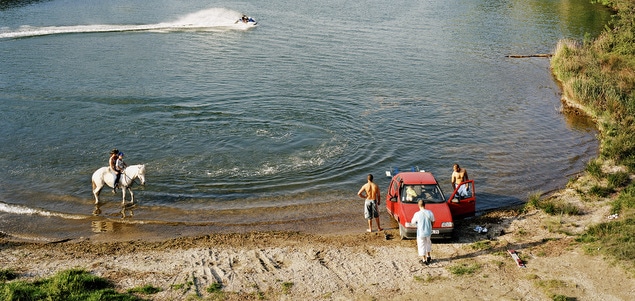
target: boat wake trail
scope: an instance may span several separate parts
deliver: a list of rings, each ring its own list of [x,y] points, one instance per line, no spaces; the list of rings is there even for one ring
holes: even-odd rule
[[[138,25],[112,25],[106,24],[84,25],[58,26],[35,27],[26,25],[15,29],[4,28],[0,29],[0,39],[7,39],[62,34],[89,33],[120,32],[132,32],[139,31],[162,32],[187,31],[212,31],[235,30],[246,30],[254,26],[235,21],[243,15],[238,12],[221,8],[212,8],[193,13],[185,16],[175,21],[162,23]]]

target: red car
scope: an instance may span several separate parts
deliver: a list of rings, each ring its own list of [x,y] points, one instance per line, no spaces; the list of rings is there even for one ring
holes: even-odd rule
[[[424,199],[426,209],[431,210],[436,218],[433,224],[432,238],[449,238],[453,235],[455,219],[474,215],[476,199],[473,180],[468,180],[455,189],[450,197],[446,199],[435,177],[429,172],[422,172],[413,171],[409,172],[398,172],[392,178],[387,191],[386,204],[388,213],[398,222],[401,239],[416,238],[417,227],[409,224],[415,212],[419,211],[418,204],[419,199]],[[387,171],[388,176],[392,175]]]

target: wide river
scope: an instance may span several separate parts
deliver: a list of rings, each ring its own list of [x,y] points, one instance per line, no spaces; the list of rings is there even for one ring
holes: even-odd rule
[[[355,195],[369,173],[373,173],[384,194],[389,180],[383,174],[392,167],[416,167],[433,172],[448,195],[451,167],[456,162],[466,168],[476,184],[478,212],[523,203],[529,194],[556,190],[598,153],[594,125],[583,118],[560,114],[560,89],[549,72],[549,58],[509,58],[505,55],[552,53],[560,38],[582,39],[598,35],[610,18],[610,11],[580,0],[314,1],[201,1],[55,0],[0,6],[0,220],[0,235],[46,241],[82,237],[165,237],[223,231],[288,230],[334,232],[365,230],[361,200]],[[127,164],[146,164],[147,186],[135,188],[136,205],[121,207],[121,195],[104,188],[99,208],[94,205],[90,177],[97,168],[107,165],[108,153],[113,147],[125,152]],[[235,22],[243,12],[258,20],[258,27],[249,28]],[[389,227],[388,217],[382,209],[382,221]]]

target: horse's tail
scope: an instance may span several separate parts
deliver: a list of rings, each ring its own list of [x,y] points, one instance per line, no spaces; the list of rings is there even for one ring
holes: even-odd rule
[[[96,185],[93,179],[91,179],[92,187],[93,192],[96,188]]]

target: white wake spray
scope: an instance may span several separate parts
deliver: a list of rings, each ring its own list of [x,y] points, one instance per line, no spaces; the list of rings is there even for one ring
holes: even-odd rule
[[[187,15],[175,21],[154,24],[140,25],[110,25],[106,24],[86,25],[58,26],[35,27],[26,25],[15,29],[4,28],[0,29],[0,39],[31,37],[37,36],[63,34],[86,33],[119,32],[148,31],[164,32],[183,31],[203,31],[226,30],[245,30],[254,27],[250,25],[240,22],[235,22],[243,15],[238,12],[232,10],[221,8],[212,8],[192,13]]]

